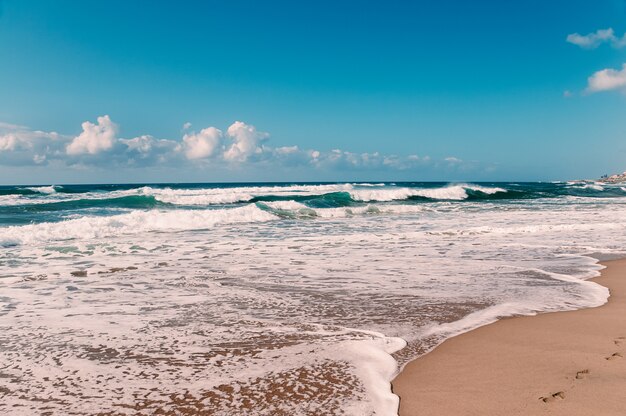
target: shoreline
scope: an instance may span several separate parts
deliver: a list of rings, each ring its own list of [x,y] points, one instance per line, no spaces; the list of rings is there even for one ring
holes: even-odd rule
[[[400,397],[399,416],[490,415],[623,415],[626,408],[626,357],[626,259],[600,262],[606,267],[599,276],[590,280],[610,289],[609,302],[599,307],[506,318],[448,339],[427,354],[407,364],[392,382],[393,392]]]

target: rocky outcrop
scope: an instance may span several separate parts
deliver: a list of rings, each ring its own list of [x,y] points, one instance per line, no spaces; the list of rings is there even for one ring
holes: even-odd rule
[[[619,183],[626,182],[626,172],[624,172],[620,174],[615,174],[610,176],[606,175],[602,176],[599,180],[600,182],[609,183]]]

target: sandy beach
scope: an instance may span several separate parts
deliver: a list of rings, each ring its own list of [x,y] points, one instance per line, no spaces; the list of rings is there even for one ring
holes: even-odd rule
[[[394,392],[400,396],[400,415],[438,415],[626,415],[626,295],[626,259],[603,262],[607,268],[593,281],[609,288],[611,295],[607,304],[596,308],[505,319],[447,340],[432,352],[410,363],[393,382]]]

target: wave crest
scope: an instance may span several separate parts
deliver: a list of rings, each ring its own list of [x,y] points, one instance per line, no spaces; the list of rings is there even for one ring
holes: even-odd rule
[[[207,229],[217,225],[252,222],[265,222],[279,218],[269,212],[259,209],[254,203],[242,207],[210,210],[144,211],[136,211],[126,214],[103,217],[82,217],[54,223],[42,223],[8,227],[0,229],[0,245],[5,247],[36,242],[57,241],[79,239],[90,239],[155,231],[178,231]]]
[[[400,188],[368,190],[354,190],[349,193],[354,200],[366,202],[375,201],[383,202],[387,201],[404,200],[418,197],[435,200],[463,200],[469,197],[467,191],[479,192],[488,195],[499,193],[507,193],[506,189],[496,187],[492,188],[475,185],[460,184],[437,188]]]
[[[24,189],[26,189],[36,193],[47,194],[52,194],[57,192],[57,190],[61,188],[60,186],[52,185],[48,186],[34,187],[28,187]]]

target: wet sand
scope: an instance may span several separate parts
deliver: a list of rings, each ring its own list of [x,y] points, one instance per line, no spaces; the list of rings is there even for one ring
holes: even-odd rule
[[[404,370],[393,382],[394,392],[400,396],[400,416],[493,415],[604,415],[626,415],[626,259],[603,262],[607,268],[593,281],[609,288],[611,295],[608,303],[600,307],[574,311],[543,314],[535,316],[505,319],[447,340],[432,352],[408,364]]]

